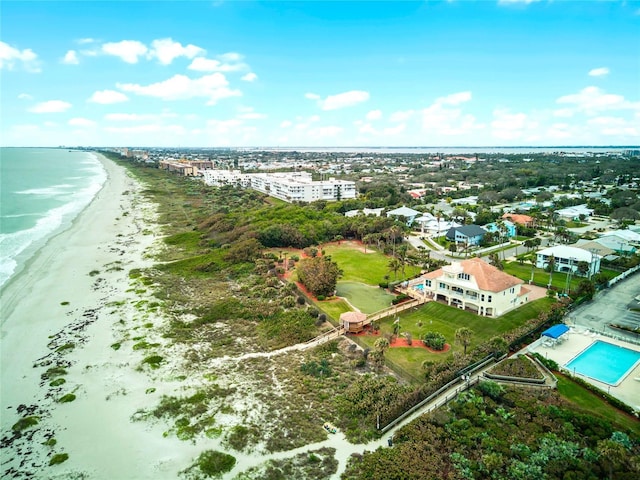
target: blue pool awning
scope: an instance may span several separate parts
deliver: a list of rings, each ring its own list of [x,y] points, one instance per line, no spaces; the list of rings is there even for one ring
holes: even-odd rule
[[[542,331],[542,336],[550,337],[551,338],[556,339],[560,337],[562,335],[569,331],[569,327],[563,324],[559,324],[551,327],[543,332]]]

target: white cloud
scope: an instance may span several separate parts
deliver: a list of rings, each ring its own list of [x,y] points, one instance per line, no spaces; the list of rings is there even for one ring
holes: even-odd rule
[[[187,68],[191,70],[206,72],[230,72],[243,70],[249,67],[246,64],[242,63],[226,63],[222,61],[214,59],[209,59],[202,57],[196,57]]]
[[[601,68],[596,68],[589,71],[588,75],[591,76],[597,77],[601,76],[605,76],[609,74],[610,70],[606,67],[599,67]]]
[[[41,72],[37,56],[33,51],[34,50],[28,49],[20,50],[4,42],[0,41],[0,69],[6,68],[8,70],[12,70],[19,65],[29,72],[36,73]]]
[[[255,120],[258,119],[263,119],[267,118],[267,115],[265,114],[254,112],[245,112],[247,113],[242,113],[238,115],[238,118],[243,119]]]
[[[127,63],[134,64],[138,62],[139,57],[143,56],[148,53],[148,49],[142,42],[131,40],[124,40],[119,42],[110,42],[102,45],[102,52],[108,55],[116,56]]]
[[[255,73],[251,72],[248,73],[241,77],[241,80],[251,82],[255,81],[258,77]]]
[[[236,52],[228,52],[219,56],[220,59],[225,62],[238,62],[242,61],[244,57],[243,55]]]
[[[338,126],[324,126],[320,127],[316,127],[311,129],[307,132],[310,137],[315,138],[321,138],[334,137],[338,135],[343,132],[343,128]]]
[[[321,97],[318,95],[314,93],[306,93],[305,96],[305,98],[312,100],[319,100]]]
[[[492,131],[492,135],[497,138],[505,140],[511,140],[521,138],[525,135],[529,134],[538,127],[538,123],[529,119],[528,115],[524,113],[511,113],[508,109],[500,108],[493,111],[494,120],[491,123]]]
[[[578,93],[563,96],[557,99],[556,103],[570,105],[572,110],[578,112],[582,112],[588,115],[594,115],[598,112],[610,110],[616,110],[629,109],[636,110],[640,109],[640,102],[628,102],[623,96],[614,94],[608,94],[593,85],[585,88]]]
[[[123,93],[112,90],[95,91],[92,96],[87,101],[100,104],[111,104],[124,102],[129,100],[127,96]]]
[[[323,110],[334,110],[352,106],[369,100],[370,95],[367,91],[354,90],[329,96],[325,99],[318,102]]]
[[[145,125],[141,125],[120,127],[110,126],[103,129],[108,132],[129,135],[136,135],[146,133],[174,135],[183,135],[186,133],[186,129],[180,125],[168,125],[149,124]]]
[[[389,120],[392,122],[402,122],[406,121],[412,117],[416,111],[412,110],[408,110],[406,111],[399,111],[395,112],[390,115]]]
[[[471,100],[471,92],[465,91],[437,98],[433,104],[421,111],[422,115],[422,126],[424,130],[441,135],[464,135],[474,130],[483,128],[484,126],[476,123],[476,119],[473,115],[463,113],[462,108],[451,108],[457,107],[462,103]],[[404,112],[407,117],[409,112]]]
[[[79,44],[84,44],[95,43],[96,41],[95,39],[91,38],[81,38],[75,41]]]
[[[291,121],[287,120],[283,121],[282,121],[280,125],[281,128],[288,128],[292,126],[293,125]]]
[[[68,123],[70,126],[83,127],[92,127],[96,125],[96,122],[93,121],[85,118],[80,117],[76,117],[69,120]]]
[[[207,105],[213,105],[219,100],[224,98],[243,95],[241,91],[229,89],[228,82],[222,73],[215,73],[195,79],[192,79],[183,75],[178,74],[164,81],[144,86],[139,84],[124,84],[118,83],[117,87],[122,90],[144,96],[156,97],[165,100],[176,100],[200,97],[208,98]]]
[[[149,114],[127,113],[111,113],[104,116],[105,120],[111,121],[126,122],[153,121],[159,122],[163,119],[168,118],[173,118],[177,117],[177,114],[169,112],[165,112],[158,114]]]
[[[617,117],[596,117],[588,120],[588,124],[597,128],[599,133],[606,136],[623,136],[640,137],[640,128],[637,123],[632,124],[623,118]]]
[[[191,59],[201,54],[205,54],[205,50],[192,44],[185,46],[178,42],[175,42],[170,38],[154,40],[151,45],[151,49],[148,55],[152,58],[157,58],[162,65],[168,65],[172,63],[174,59],[183,56]]]
[[[399,124],[393,127],[388,127],[383,130],[383,134],[387,136],[392,136],[397,135],[403,132],[406,128],[406,124],[402,123]]]
[[[65,55],[61,61],[64,64],[72,65],[76,65],[79,64],[79,61],[76,50],[69,50]]]
[[[50,101],[42,102],[29,109],[30,112],[35,113],[56,113],[63,112],[67,110],[72,107],[72,104],[64,101],[58,100],[52,100]]]
[[[18,99],[23,100],[33,100],[34,97],[31,95],[26,93],[22,93],[18,95]]]
[[[366,115],[366,119],[371,121],[376,120],[378,120],[382,118],[382,111],[378,109],[379,110],[375,110],[369,111]]]
[[[448,96],[437,98],[435,102],[436,104],[445,105],[458,105],[465,102],[471,100],[472,96],[471,91],[463,91],[465,92],[460,92],[448,95]]]

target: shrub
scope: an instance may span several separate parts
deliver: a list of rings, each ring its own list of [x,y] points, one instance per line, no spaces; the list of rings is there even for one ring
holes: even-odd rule
[[[76,399],[76,395],[72,393],[68,393],[61,397],[58,401],[60,403],[68,403],[73,401]]]
[[[56,454],[52,456],[49,462],[50,466],[59,464],[65,462],[69,457],[70,456],[66,453],[62,453],[60,454]]]
[[[397,296],[392,300],[392,304],[395,305],[400,303],[410,298],[407,294],[401,294]]]
[[[142,364],[148,364],[152,369],[156,369],[159,368],[160,364],[163,360],[163,357],[159,355],[151,355],[142,360]]]
[[[478,389],[485,395],[495,400],[499,400],[504,392],[504,388],[499,384],[495,382],[487,380],[489,381],[482,381],[478,383]]]
[[[379,287],[383,289],[387,289],[389,285],[388,282],[380,282],[379,285]]]
[[[36,416],[29,416],[21,419],[12,426],[12,430],[15,432],[20,432],[38,424],[40,418]]]
[[[443,350],[446,343],[445,337],[441,334],[437,332],[426,332],[423,338],[425,345],[434,350],[440,351]]]
[[[49,385],[52,387],[56,387],[61,385],[65,383],[66,381],[65,379],[61,377],[62,378],[58,378],[52,381],[51,381]]]

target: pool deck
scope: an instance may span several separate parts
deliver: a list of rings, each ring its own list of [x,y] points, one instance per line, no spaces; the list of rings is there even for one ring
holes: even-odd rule
[[[556,362],[563,369],[567,363],[597,340],[603,341],[629,349],[640,352],[640,346],[609,337],[578,327],[571,327],[564,341],[553,346],[545,346],[543,337],[530,345],[525,349],[530,352],[535,352]],[[636,411],[640,411],[640,362],[634,367],[617,386],[610,385],[582,375],[577,372],[575,376],[585,380],[626,403],[636,409]]]

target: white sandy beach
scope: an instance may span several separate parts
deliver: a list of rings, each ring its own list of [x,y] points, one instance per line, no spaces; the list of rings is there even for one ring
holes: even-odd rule
[[[152,244],[155,236],[148,231],[148,219],[153,217],[153,206],[145,202],[139,193],[141,188],[121,167],[101,157],[109,177],[100,192],[68,229],[49,241],[24,270],[2,292],[1,370],[2,478],[50,478],[83,472],[90,478],[120,479],[137,478],[173,478],[199,453],[192,444],[172,438],[163,438],[161,426],[154,427],[145,422],[131,422],[130,418],[136,409],[157,403],[162,387],[158,385],[157,392],[145,393],[154,386],[150,375],[136,370],[145,353],[131,349],[131,340],[126,343],[128,331],[137,327],[135,316],[140,313],[129,304],[146,294],[130,288],[129,270],[150,265],[144,253]],[[39,416],[39,425],[24,431],[22,437],[12,440],[11,425],[28,414]],[[65,383],[58,387],[49,387],[50,380],[41,381],[41,375],[56,364],[66,367]],[[67,452],[69,460],[57,466],[48,466],[50,455]],[[73,392],[78,397],[70,403],[57,403],[60,396]],[[146,314],[144,323],[157,323],[162,319]],[[58,441],[53,447],[40,445],[52,436]],[[110,345],[122,340],[123,347],[116,351]],[[57,348],[71,343],[75,347],[56,352]],[[112,302],[125,303],[114,309]]]

